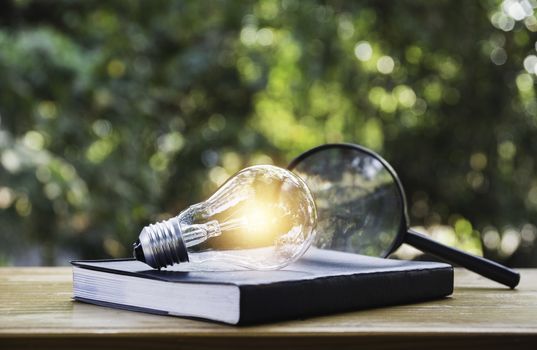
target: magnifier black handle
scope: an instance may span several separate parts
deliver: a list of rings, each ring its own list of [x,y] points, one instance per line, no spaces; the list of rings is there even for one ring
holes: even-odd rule
[[[413,230],[409,229],[405,238],[405,242],[413,246],[418,249],[436,256],[447,261],[464,267],[476,273],[512,288],[516,287],[520,280],[520,275],[515,271],[493,261],[470,254],[454,248],[443,245]]]

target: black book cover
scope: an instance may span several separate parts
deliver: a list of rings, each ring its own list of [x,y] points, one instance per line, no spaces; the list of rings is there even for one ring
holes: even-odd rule
[[[453,292],[453,268],[449,265],[435,262],[409,261],[376,258],[359,255],[311,248],[301,259],[281,270],[271,271],[253,271],[249,270],[229,271],[202,271],[190,264],[180,264],[164,270],[153,270],[144,264],[132,259],[114,260],[78,261],[71,262],[74,266],[97,271],[176,283],[236,285],[240,291],[240,307],[238,324],[242,325],[308,317],[369,308],[417,302],[445,297]],[[152,310],[142,309],[133,305],[120,305],[81,298],[75,294],[75,299],[96,304],[154,313],[165,314],[167,310]]]

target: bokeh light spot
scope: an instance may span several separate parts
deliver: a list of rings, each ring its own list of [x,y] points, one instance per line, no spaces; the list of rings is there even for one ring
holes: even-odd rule
[[[0,160],[2,164],[5,169],[12,173],[15,173],[19,171],[22,165],[18,155],[12,150],[8,149],[3,152],[1,156]]]
[[[512,18],[517,21],[524,19],[524,18],[533,14],[533,6],[531,2],[527,0],[504,0],[502,4],[502,9],[506,14]]]
[[[485,154],[481,152],[476,152],[478,153],[473,153],[470,158],[470,165],[472,169],[476,171],[480,171],[486,168],[487,164],[487,157]]]
[[[107,68],[108,75],[113,78],[119,78],[123,76],[126,70],[125,64],[121,61],[117,59],[113,59],[108,63]]]
[[[371,59],[373,52],[371,45],[366,41],[361,41],[355,45],[354,51],[355,57],[361,61],[367,61]]]
[[[522,92],[527,92],[532,90],[533,88],[533,84],[534,82],[532,76],[526,73],[522,73],[517,76],[516,81],[517,88]]]
[[[507,59],[507,55],[506,51],[502,48],[500,47],[496,47],[491,51],[490,58],[492,62],[496,65],[502,65],[506,63]]]
[[[500,157],[506,160],[510,160],[511,159],[515,156],[516,152],[516,147],[513,142],[509,141],[502,141],[498,146],[498,153]]]
[[[52,101],[43,101],[38,104],[38,105],[37,109],[38,113],[42,118],[47,119],[52,119],[56,117],[57,115],[57,109],[56,104]]]
[[[42,134],[34,130],[32,130],[27,132],[24,136],[23,141],[25,146],[32,150],[38,151],[43,149],[45,143],[45,139]]]
[[[500,245],[500,255],[506,257],[511,256],[515,252],[519,245],[521,240],[520,233],[514,229],[510,228],[503,232]]]
[[[256,39],[259,44],[263,46],[268,46],[272,44],[273,43],[274,35],[272,30],[268,28],[263,28],[258,31],[256,35]]]
[[[0,209],[5,209],[11,206],[12,202],[13,202],[15,197],[13,192],[10,188],[6,187],[0,187]]]
[[[483,242],[486,248],[490,250],[496,250],[500,247],[501,238],[499,233],[496,229],[492,228],[486,228],[483,233]]]
[[[229,178],[230,174],[222,167],[217,166],[212,168],[209,172],[209,178],[216,186],[220,186],[221,185]]]
[[[534,74],[535,72],[535,68],[537,64],[537,56],[533,55],[529,55],[524,59],[523,63],[525,70],[529,73]]]
[[[394,59],[389,56],[381,56],[377,62],[377,69],[380,73],[385,74],[389,74],[393,72],[395,65]]]
[[[19,196],[15,203],[15,207],[16,211],[20,216],[25,217],[31,214],[32,210],[32,205],[27,195],[24,194]]]

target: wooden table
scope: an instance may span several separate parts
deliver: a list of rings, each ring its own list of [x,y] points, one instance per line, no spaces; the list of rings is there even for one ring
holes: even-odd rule
[[[537,349],[537,269],[522,269],[521,285],[515,290],[510,290],[462,269],[457,269],[455,276],[455,292],[451,297],[437,301],[340,314],[252,327],[236,327],[213,323],[110,309],[71,301],[72,280],[70,268],[1,268],[0,273],[0,349],[14,349],[67,348],[80,350],[93,348],[106,349],[144,349],[157,344],[159,349],[222,348],[230,349],[253,348],[258,350],[271,348],[314,349],[320,348],[343,349],[371,348],[392,349],[406,347],[416,349],[427,348],[431,349],[496,348]]]

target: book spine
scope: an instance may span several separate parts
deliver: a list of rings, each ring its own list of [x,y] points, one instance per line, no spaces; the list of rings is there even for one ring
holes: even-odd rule
[[[240,315],[239,324],[244,325],[308,317],[399,304],[411,303],[441,298],[453,293],[453,268],[441,268],[435,269],[404,271],[399,271],[391,273],[376,273],[328,277],[309,280],[288,282],[266,285],[249,285],[241,286],[240,301]]]

